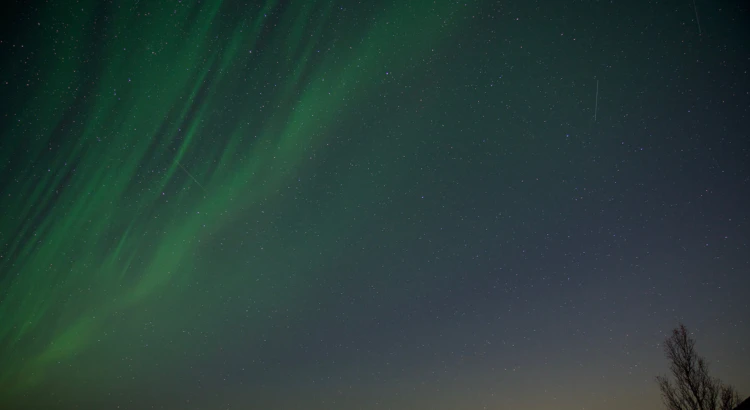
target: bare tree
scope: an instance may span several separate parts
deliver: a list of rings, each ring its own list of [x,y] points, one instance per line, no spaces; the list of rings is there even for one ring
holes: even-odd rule
[[[685,326],[681,323],[665,341],[664,347],[665,353],[670,363],[670,371],[674,379],[674,383],[666,376],[657,376],[657,380],[665,404],[668,410],[732,410],[740,403],[738,392],[731,386],[723,384],[719,379],[711,377],[708,372],[708,366],[704,358],[699,356],[695,349],[695,340],[691,338]]]

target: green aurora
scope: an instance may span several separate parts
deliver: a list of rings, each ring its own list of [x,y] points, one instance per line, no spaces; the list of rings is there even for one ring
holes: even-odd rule
[[[5,395],[27,395],[43,386],[80,395],[79,389],[116,384],[125,371],[164,377],[151,363],[155,357],[174,363],[199,355],[204,345],[181,336],[192,329],[206,329],[226,316],[227,307],[247,304],[252,326],[243,331],[261,336],[274,319],[263,311],[287,312],[309,296],[300,284],[305,268],[337,255],[347,234],[358,230],[355,213],[342,192],[358,191],[377,200],[382,194],[377,182],[408,171],[394,168],[379,174],[368,167],[352,167],[339,186],[308,188],[305,182],[347,136],[341,131],[342,118],[366,116],[368,99],[396,76],[421,69],[433,47],[450,45],[453,34],[469,21],[472,7],[452,2],[401,2],[369,11],[367,18],[347,19],[348,11],[332,1],[268,2],[260,7],[238,2],[206,1],[112,3],[87,0],[69,8],[66,2],[48,3],[29,19],[2,68],[4,111],[0,151],[2,175],[9,182],[2,193],[0,228],[0,384]],[[222,256],[205,257],[209,248],[213,255],[248,252],[247,269],[224,273],[219,284],[196,272],[210,272]],[[272,223],[280,213],[297,220],[298,234],[280,237]],[[256,240],[240,250],[225,246],[223,238],[240,231],[252,231]],[[392,155],[396,147],[364,141],[375,155]],[[326,209],[321,191],[341,202]],[[193,303],[199,296],[214,295],[216,303]],[[257,221],[253,226],[235,224],[239,217]],[[220,336],[206,333],[204,341],[216,344]],[[292,250],[301,256],[284,259]]]

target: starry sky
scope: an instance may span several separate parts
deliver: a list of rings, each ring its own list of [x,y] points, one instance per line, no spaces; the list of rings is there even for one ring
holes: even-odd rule
[[[434,0],[394,1],[81,0],[49,2],[6,1],[0,28],[0,401],[7,408],[94,409],[647,409],[662,408],[654,377],[669,370],[660,343],[680,321],[688,325],[715,375],[750,395],[750,309],[746,297],[750,283],[750,93],[750,18],[742,1],[470,1]]]

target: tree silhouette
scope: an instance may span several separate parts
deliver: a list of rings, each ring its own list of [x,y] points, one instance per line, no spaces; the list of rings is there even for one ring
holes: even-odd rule
[[[670,362],[670,372],[673,377],[674,383],[666,376],[656,376],[664,403],[668,410],[731,410],[738,405],[740,401],[738,393],[732,386],[723,384],[719,379],[710,376],[708,372],[708,366],[704,358],[698,355],[695,349],[695,342],[684,325],[680,324],[665,341],[664,348],[666,356]]]

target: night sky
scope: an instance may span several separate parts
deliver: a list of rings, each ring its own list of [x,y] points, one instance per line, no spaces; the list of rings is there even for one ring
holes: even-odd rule
[[[669,371],[660,343],[679,322],[686,323],[715,375],[750,395],[750,136],[750,14],[744,1],[459,1],[216,1],[87,0],[38,2],[4,1],[0,29],[0,398],[1,408],[100,409],[645,409],[662,409],[655,376]]]

